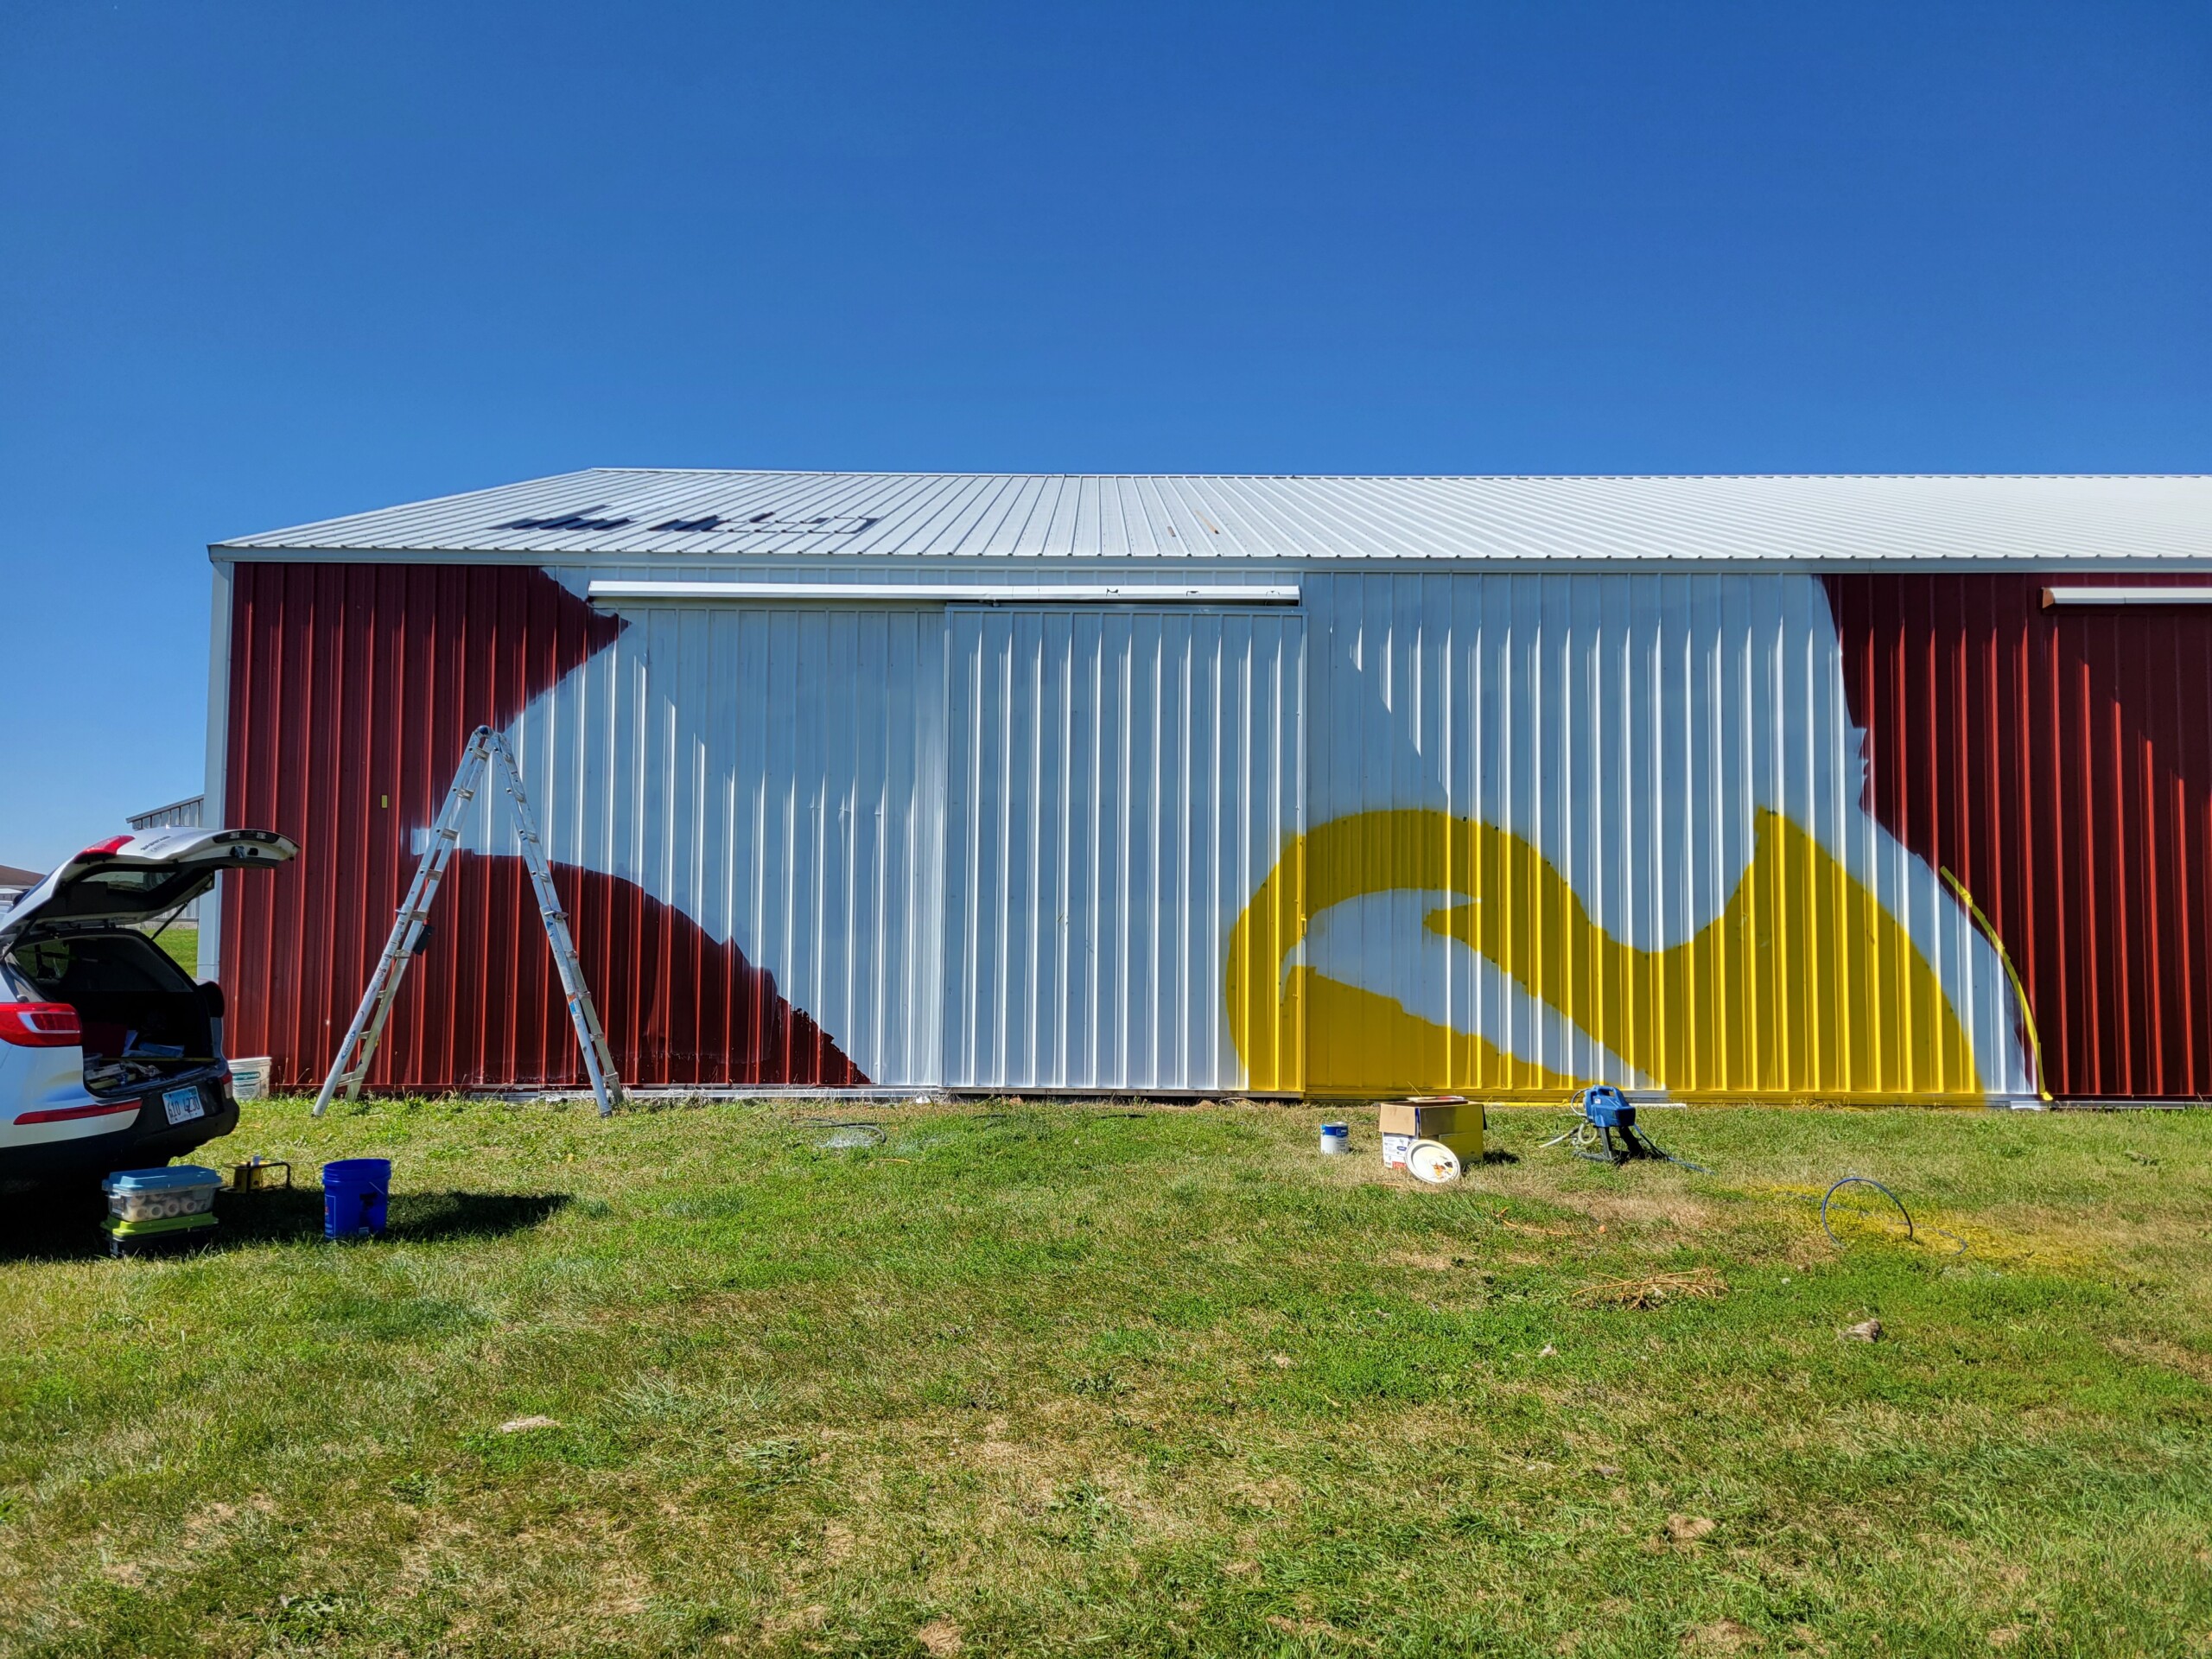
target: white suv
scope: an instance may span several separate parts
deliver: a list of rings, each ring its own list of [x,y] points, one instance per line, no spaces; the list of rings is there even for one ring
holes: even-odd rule
[[[223,998],[217,984],[196,985],[143,931],[209,890],[220,870],[273,867],[296,855],[292,841],[266,830],[169,829],[105,840],[83,850],[0,912],[0,1183],[160,1165],[234,1128],[238,1115],[222,1046]]]

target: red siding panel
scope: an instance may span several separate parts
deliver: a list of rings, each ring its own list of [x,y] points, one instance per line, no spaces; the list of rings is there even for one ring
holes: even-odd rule
[[[225,821],[281,830],[301,843],[301,857],[272,880],[226,884],[223,961],[232,1052],[271,1055],[276,1086],[302,1089],[318,1082],[350,1019],[415,867],[414,833],[434,819],[474,726],[505,726],[526,705],[621,630],[535,568],[442,566],[244,563],[235,569]],[[772,978],[681,915],[618,878],[556,866],[555,875],[625,1081],[634,1085],[855,1084],[866,1081],[814,1022],[780,997]],[[458,855],[436,902],[432,941],[410,972],[371,1077],[386,1090],[582,1084],[583,1074],[520,860]]]
[[[1878,575],[1830,578],[1854,721],[1866,728],[1867,806],[1910,849],[1958,876],[1991,920],[2025,984],[2041,1040],[2047,1086],[2059,1096],[2196,1096],[2212,1094],[2212,618],[2202,607],[2044,610],[2041,594],[2052,576]],[[2095,584],[2158,583],[2097,573]]]

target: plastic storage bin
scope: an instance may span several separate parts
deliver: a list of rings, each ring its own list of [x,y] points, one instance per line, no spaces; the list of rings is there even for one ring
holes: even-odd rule
[[[222,1179],[216,1171],[200,1166],[181,1166],[144,1170],[118,1172],[106,1176],[100,1185],[107,1195],[111,1218],[126,1224],[147,1223],[210,1214]]]
[[[209,1240],[216,1222],[212,1205],[221,1179],[215,1171],[194,1165],[114,1173],[102,1181],[111,1211],[102,1223],[111,1254],[119,1256],[180,1247],[192,1247]]]

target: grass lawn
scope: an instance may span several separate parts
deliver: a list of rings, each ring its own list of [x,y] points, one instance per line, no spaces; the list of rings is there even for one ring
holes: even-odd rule
[[[1492,1160],[1457,1189],[1420,1189],[1377,1168],[1372,1121],[1355,1121],[1356,1157],[1315,1156],[1316,1109],[707,1105],[595,1117],[582,1107],[376,1103],[318,1124],[291,1100],[258,1104],[210,1160],[244,1156],[391,1156],[401,1194],[386,1243],[326,1248],[314,1194],[225,1197],[221,1249],[175,1262],[96,1258],[90,1211],[0,1200],[0,1651],[11,1655],[866,1653],[2208,1654],[2212,1645],[2212,1114],[1656,1113],[1660,1143],[1713,1169],[1599,1168],[1539,1147],[1557,1113],[1493,1112]],[[1806,1198],[1850,1170],[1891,1182],[1923,1229],[1918,1244],[1860,1222],[1833,1249]],[[825,1150],[828,1118],[881,1122],[881,1146]],[[1877,1316],[1879,1342],[1841,1334]]]
[[[199,928],[195,925],[172,925],[162,931],[154,941],[188,975],[197,979]]]

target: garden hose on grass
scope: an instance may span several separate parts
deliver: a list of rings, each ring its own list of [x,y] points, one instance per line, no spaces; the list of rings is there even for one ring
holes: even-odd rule
[[[813,1128],[830,1131],[828,1138],[818,1145],[823,1149],[844,1150],[882,1146],[887,1142],[887,1135],[879,1123],[863,1121],[804,1120]]]
[[[1860,1185],[1872,1188],[1889,1200],[1904,1223],[1904,1236],[1908,1243],[1916,1242],[1917,1230],[1910,1213],[1894,1192],[1877,1179],[1855,1174],[1847,1174],[1833,1183],[1818,1201],[1821,1228],[1832,1243],[1840,1250],[1848,1248],[1834,1232],[1829,1219],[1830,1205],[1837,1192],[1847,1186]],[[1967,1249],[1962,1237],[1945,1229],[1933,1228],[1929,1230],[1951,1240],[1956,1247],[1954,1255],[1964,1255]]]

